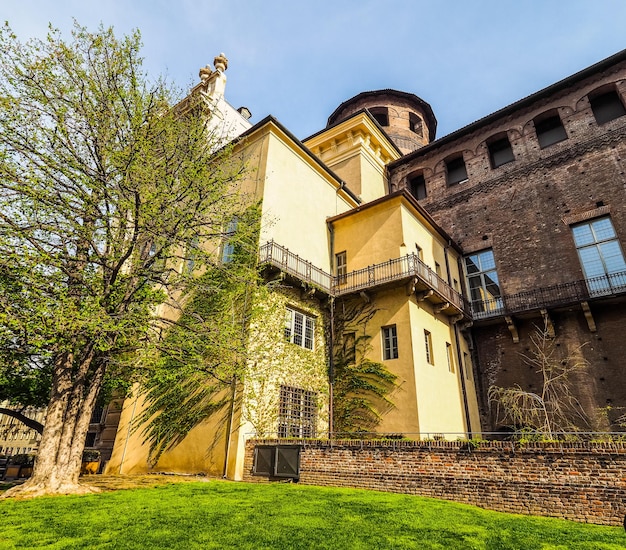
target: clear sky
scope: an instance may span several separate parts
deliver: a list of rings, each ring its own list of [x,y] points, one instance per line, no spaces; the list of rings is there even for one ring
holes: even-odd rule
[[[185,90],[198,81],[198,70],[223,51],[229,59],[226,99],[235,107],[247,106],[253,114],[252,123],[272,114],[301,140],[324,127],[328,117],[340,103],[363,91],[392,88],[416,94],[431,105],[438,120],[438,138],[626,48],[626,0],[617,0],[229,0],[0,0],[0,20],[6,20],[21,38],[44,37],[49,23],[65,32],[71,28],[73,18],[93,31],[102,23],[122,35],[137,27],[142,33],[146,69],[151,76],[163,74]]]

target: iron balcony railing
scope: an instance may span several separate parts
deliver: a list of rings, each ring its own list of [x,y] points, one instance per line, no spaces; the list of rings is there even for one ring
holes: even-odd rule
[[[272,240],[261,246],[259,250],[259,263],[272,265],[289,274],[305,282],[316,286],[328,294],[332,294],[333,282],[333,276],[316,267],[310,262],[305,260],[294,254],[287,249],[276,243]]]
[[[378,264],[337,276],[331,275],[314,266],[272,240],[260,247],[259,260],[261,264],[270,264],[291,275],[303,281],[317,286],[330,295],[337,296],[363,291],[392,282],[416,278],[440,297],[442,302],[447,302],[462,312],[469,312],[469,304],[461,294],[455,290],[414,254],[410,254]]]
[[[526,311],[571,305],[597,298],[608,297],[626,293],[626,270],[617,273],[545,287],[539,288],[510,295],[505,295],[485,300],[476,300],[471,302],[471,311],[473,319],[478,320],[518,313]]]

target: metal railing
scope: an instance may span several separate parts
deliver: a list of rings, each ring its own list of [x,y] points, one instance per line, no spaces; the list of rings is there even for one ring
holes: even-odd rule
[[[626,270],[618,273],[544,287],[509,295],[503,295],[499,297],[486,300],[471,301],[471,311],[473,319],[484,319],[538,309],[571,305],[592,299],[617,295],[626,293]]]
[[[417,278],[440,297],[443,302],[448,302],[460,311],[469,312],[469,304],[461,294],[455,290],[414,254],[408,255],[337,276],[333,276],[314,266],[273,241],[270,241],[260,247],[259,254],[259,263],[264,264],[270,264],[291,275],[307,283],[315,285],[327,293],[335,296],[339,296],[361,291],[393,282]]]
[[[305,282],[318,287],[327,293],[332,295],[333,281],[333,276],[316,267],[312,263],[301,258],[297,255],[273,241],[269,241],[260,247],[259,252],[259,263],[273,265],[283,271]]]

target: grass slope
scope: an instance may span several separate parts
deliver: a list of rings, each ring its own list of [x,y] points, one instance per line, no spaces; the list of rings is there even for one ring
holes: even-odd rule
[[[563,549],[626,549],[626,535],[622,528],[580,524],[562,520],[496,513],[465,505],[413,496],[360,490],[323,488],[290,484],[253,484],[212,481],[207,483],[184,483],[82,496],[50,497],[24,501],[0,501],[0,549],[34,548],[145,549],[173,548],[180,549],[400,549]]]

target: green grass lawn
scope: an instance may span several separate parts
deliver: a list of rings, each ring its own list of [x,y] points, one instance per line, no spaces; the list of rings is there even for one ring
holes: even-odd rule
[[[626,549],[626,535],[623,528],[580,524],[562,520],[496,513],[465,505],[412,496],[361,490],[322,488],[292,484],[253,484],[212,481],[173,484],[148,488],[122,490],[87,496],[50,497],[24,501],[0,501],[0,549],[26,548],[153,549],[161,548],[190,549],[405,549],[587,549]]]

